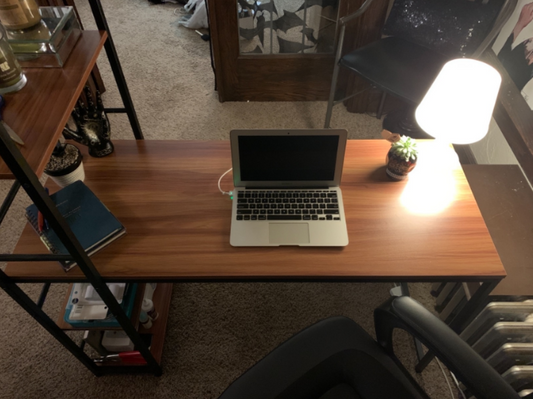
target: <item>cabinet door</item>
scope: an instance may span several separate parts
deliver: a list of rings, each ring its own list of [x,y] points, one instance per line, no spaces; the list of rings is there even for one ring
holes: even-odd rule
[[[354,11],[362,4],[362,0],[207,0],[217,87],[220,101],[294,101],[327,100],[329,93],[337,34],[337,17]],[[376,39],[379,34],[386,7],[387,1],[377,1],[373,11],[367,11],[364,16],[349,27],[345,49],[354,48]],[[354,82],[341,76],[340,88]],[[362,33],[357,38],[356,32]]]

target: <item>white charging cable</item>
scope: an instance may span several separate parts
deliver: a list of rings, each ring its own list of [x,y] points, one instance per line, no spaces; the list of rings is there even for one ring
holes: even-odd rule
[[[226,192],[222,190],[221,185],[221,181],[223,177],[231,171],[232,171],[232,168],[229,169],[221,175],[218,181],[218,187],[222,195],[228,195],[231,197],[233,194],[233,192],[231,191]]]
[[[458,381],[453,372],[450,372],[452,378],[462,398],[463,399],[467,399],[463,391],[460,386]]]
[[[455,394],[454,396],[453,390],[448,378],[444,369],[441,363],[438,358],[435,357],[435,358],[440,369],[444,377],[450,391],[451,397],[453,399],[455,399]]]

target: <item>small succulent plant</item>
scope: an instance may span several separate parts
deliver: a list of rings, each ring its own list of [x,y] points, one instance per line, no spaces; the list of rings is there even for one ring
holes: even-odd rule
[[[397,142],[392,143],[391,148],[391,152],[398,157],[401,158],[407,162],[417,162],[418,152],[416,140],[410,137],[406,136],[401,136]]]

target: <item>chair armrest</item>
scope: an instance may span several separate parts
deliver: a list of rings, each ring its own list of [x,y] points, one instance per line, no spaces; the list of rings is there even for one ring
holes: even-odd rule
[[[357,18],[361,15],[366,11],[373,1],[374,0],[366,0],[361,6],[361,7],[354,12],[339,19],[339,24],[341,25],[345,25],[353,20]]]
[[[475,397],[487,399],[520,398],[515,390],[478,354],[449,327],[412,298],[404,296],[390,299],[383,305],[375,310],[374,315],[376,332],[378,343],[393,357],[392,333],[394,328],[401,328],[417,338],[451,370],[463,384],[467,386]]]

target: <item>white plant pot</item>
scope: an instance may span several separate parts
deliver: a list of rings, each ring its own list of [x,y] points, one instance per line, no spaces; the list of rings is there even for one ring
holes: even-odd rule
[[[53,176],[48,174],[47,175],[52,178],[53,181],[62,188],[67,186],[78,180],[84,181],[85,177],[83,162],[81,162],[77,168],[73,171],[64,175],[57,176]]]
[[[83,181],[85,178],[85,174],[82,160],[82,156],[78,148],[71,144],[66,144],[64,152],[58,155],[52,154],[49,162],[45,168],[45,174],[52,178],[52,180],[61,187],[65,187],[74,182],[79,180]]]

